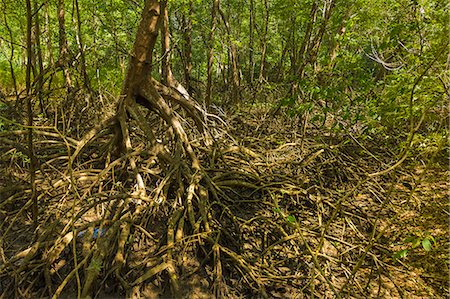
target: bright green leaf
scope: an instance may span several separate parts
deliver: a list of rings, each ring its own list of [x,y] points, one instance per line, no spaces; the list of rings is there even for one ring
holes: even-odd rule
[[[422,240],[422,246],[425,250],[426,251],[430,251],[432,249],[432,245],[430,240],[427,238],[426,238]]]
[[[287,218],[287,221],[290,223],[295,223],[296,221],[295,217],[291,215],[290,214]]]
[[[402,249],[404,250],[397,251],[393,256],[395,259],[404,258],[407,256],[408,252],[408,250],[406,249]]]

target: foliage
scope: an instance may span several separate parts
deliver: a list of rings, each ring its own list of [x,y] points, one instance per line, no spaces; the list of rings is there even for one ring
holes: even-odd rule
[[[414,249],[421,248],[426,252],[427,252],[431,251],[434,246],[437,246],[437,243],[434,237],[428,232],[426,232],[416,235],[412,235],[406,238],[403,243],[410,244],[405,248],[400,250],[394,253],[393,256],[395,259],[406,258],[410,252],[412,252]]]

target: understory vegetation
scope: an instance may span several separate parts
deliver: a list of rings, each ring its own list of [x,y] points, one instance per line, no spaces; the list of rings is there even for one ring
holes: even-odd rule
[[[131,0],[89,1],[85,0],[2,0],[0,28],[0,298],[449,298],[449,96],[449,5],[446,1],[228,0],[137,1]]]

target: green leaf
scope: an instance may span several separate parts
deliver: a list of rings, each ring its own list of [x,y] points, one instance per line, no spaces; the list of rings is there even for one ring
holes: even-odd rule
[[[294,97],[290,97],[282,99],[280,105],[283,106],[289,106],[294,104],[296,100]]]
[[[427,238],[424,238],[422,241],[422,247],[423,247],[425,251],[430,251],[432,249],[432,245],[431,241]]]
[[[287,221],[290,223],[295,223],[296,222],[296,218],[294,216],[290,215],[287,217]]]
[[[419,246],[421,240],[419,239],[421,238],[415,238],[412,242],[412,248],[415,248]]]
[[[407,256],[408,252],[408,250],[406,249],[402,249],[404,250],[397,251],[393,256],[395,259],[404,258]]]

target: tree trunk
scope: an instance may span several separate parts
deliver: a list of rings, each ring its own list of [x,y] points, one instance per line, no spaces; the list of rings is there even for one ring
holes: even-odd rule
[[[49,65],[54,65],[54,59],[52,51],[52,36],[50,28],[50,21],[49,4],[47,0],[44,3],[44,9],[45,7],[44,14],[44,21],[45,19],[44,28],[44,32],[46,32],[45,38],[47,51],[46,61],[47,61]]]
[[[330,18],[335,5],[335,0],[330,0],[328,4],[325,1],[325,5],[324,9],[325,13],[320,26],[319,31],[312,43],[310,48],[308,52],[309,56],[309,63],[315,63],[317,59],[317,57],[323,38],[324,33],[325,33],[328,22]]]
[[[309,45],[311,41],[311,36],[313,27],[316,21],[317,16],[318,2],[314,1],[312,4],[309,16],[309,20],[302,43],[297,56],[301,61],[301,65],[300,64],[301,69],[296,71],[298,75],[299,73],[299,77],[301,78],[304,76],[301,73],[304,67],[301,66],[305,62],[306,58],[305,57],[305,51]]]
[[[311,32],[308,33],[308,39],[306,35],[304,42],[308,44],[308,46],[305,45],[301,53],[303,58],[301,63],[297,71],[299,79],[303,78],[304,74],[304,69],[308,64],[312,64],[316,61],[318,52],[319,51],[322,40],[324,34],[333,9],[334,8],[335,0],[331,0],[327,6],[327,1],[325,1],[324,14],[320,25],[318,31],[312,40],[310,40]],[[314,2],[311,11],[311,17],[315,16],[317,9],[315,6],[316,2]],[[308,28],[313,26],[313,22],[309,23]],[[314,20],[315,23],[315,18],[310,18]],[[303,51],[307,48],[306,52]]]
[[[58,65],[62,68],[64,75],[66,87],[68,94],[72,94],[71,93],[73,86],[70,72],[69,67],[69,62],[68,60],[69,56],[68,49],[68,45],[65,26],[65,15],[64,0],[58,0],[57,5],[57,11],[59,27],[59,54]]]
[[[81,28],[81,18],[79,8],[79,1],[75,0],[75,4],[77,21],[77,42],[80,55],[81,70],[81,74],[83,78],[83,84],[85,88],[89,91],[91,91],[90,81],[86,68],[86,64],[83,39]]]
[[[160,1],[160,7],[162,15],[160,18],[161,33],[162,55],[163,55],[161,65],[161,82],[165,85],[172,88],[176,89],[184,98],[189,99],[190,95],[185,88],[175,79],[173,75],[170,61],[171,55],[170,42],[169,21],[169,17],[167,1]]]
[[[254,23],[255,19],[254,4],[254,0],[250,0],[249,15],[250,15],[249,30],[249,81],[251,86],[253,85],[254,75],[254,45]]]
[[[166,85],[170,86],[173,85],[173,78],[170,65],[170,54],[171,56],[170,42],[169,25],[168,6],[167,1],[160,1],[162,17],[161,20],[161,31],[162,39],[161,43],[162,47],[161,72],[161,82]]]
[[[267,41],[267,37],[269,21],[269,7],[268,0],[264,0],[265,14],[265,18],[264,31],[261,42],[262,46],[261,55],[261,62],[259,76],[259,81],[261,82],[265,79],[266,65],[266,61]]]
[[[20,99],[16,77],[13,65],[13,61],[15,54],[15,46],[13,40],[14,40],[12,31],[9,25],[7,18],[6,7],[4,2],[3,5],[4,3],[3,11],[4,23],[9,35],[10,51],[10,55],[8,61],[10,70],[11,78],[13,83],[14,89],[14,93],[16,97],[16,103],[21,106],[22,104],[21,100]]]
[[[201,179],[200,163],[191,145],[188,137],[178,116],[172,109],[168,101],[172,101],[182,107],[188,116],[192,118],[200,131],[204,128],[202,111],[200,107],[187,96],[182,93],[178,85],[172,86],[165,86],[151,77],[152,55],[155,46],[159,31],[165,17],[163,10],[166,9],[156,0],[146,0],[142,15],[131,54],[118,105],[116,116],[103,124],[115,123],[118,129],[116,139],[121,144],[122,154],[126,154],[135,182],[135,193],[142,197],[148,198],[146,192],[146,185],[138,164],[138,157],[131,155],[133,149],[129,132],[128,116],[131,116],[144,133],[150,147],[149,151],[157,157],[159,163],[169,176],[177,170],[184,172],[174,174],[175,188],[182,206],[187,205],[186,200],[191,201],[195,191]],[[167,246],[168,250],[164,257],[164,265],[160,271],[166,270],[171,283],[173,297],[179,297],[178,278],[172,262],[171,251],[173,240],[167,235]],[[141,104],[154,112],[164,121],[168,128],[164,128],[164,134],[158,136],[167,142],[158,141],[154,130],[137,107],[136,103]],[[102,238],[100,247],[93,255],[91,262],[101,266],[104,262],[108,248],[114,245],[115,239]],[[93,267],[87,267],[81,298],[91,294],[94,283],[99,275],[99,271],[94,271]],[[87,134],[77,147],[69,161],[74,160],[86,144],[92,140],[104,125],[100,125]],[[115,274],[120,278],[120,270],[125,262],[124,244],[118,248],[115,259]],[[132,214],[128,213],[122,216],[116,212],[115,217],[128,218],[122,223],[132,223],[133,219],[143,212],[141,205]],[[121,232],[125,241],[130,233],[130,228],[125,224]],[[166,42],[167,31],[163,30],[163,45],[167,46]],[[187,155],[191,162],[191,166],[182,159],[183,155]],[[183,180],[190,183],[188,195]],[[171,178],[166,183],[162,182],[159,187],[173,183]],[[169,188],[164,188],[164,197],[168,196]],[[169,66],[167,79],[171,80]],[[163,51],[168,48],[163,46]]]
[[[219,5],[218,10],[219,12],[227,33],[227,38],[229,53],[230,62],[231,66],[232,90],[231,102],[236,103],[238,96],[240,83],[237,62],[237,48],[231,37],[231,29],[227,18],[223,11]]]
[[[44,82],[43,80],[44,68],[43,63],[43,59],[41,45],[41,34],[40,25],[39,10],[38,3],[36,0],[34,3],[34,9],[35,19],[34,23],[35,33],[36,55],[37,64],[36,85],[36,95],[39,101],[40,108],[42,113],[47,117],[47,112],[45,108],[44,101],[42,94],[42,90]]]
[[[208,108],[211,104],[212,87],[214,58],[214,35],[216,28],[217,22],[217,18],[216,16],[219,9],[220,4],[220,0],[214,0],[211,9],[211,28],[209,38],[209,50],[207,70],[207,84],[205,100],[205,104]]]
[[[341,24],[337,33],[338,38],[333,37],[333,41],[329,52],[330,60],[329,64],[328,66],[329,70],[333,70],[335,66],[336,62],[337,54],[339,50],[340,46],[339,39],[340,38],[345,34],[346,28],[346,23],[351,13],[351,12],[350,8],[345,14],[342,20]]]
[[[27,23],[26,40],[27,57],[26,72],[26,100],[27,112],[28,120],[27,118],[28,132],[28,147],[30,162],[29,170],[30,174],[31,195],[32,207],[32,211],[33,223],[35,229],[38,224],[38,206],[36,194],[35,169],[35,160],[33,138],[33,128],[32,130],[33,122],[32,99],[31,80],[31,76],[33,56],[32,37],[32,29],[33,25],[32,8],[31,0],[26,0]]]
[[[158,33],[157,31],[159,23],[160,6],[157,0],[151,0],[146,2],[142,17],[141,23],[140,23],[134,44],[127,71],[122,89],[122,94],[125,98],[125,103],[131,101],[136,93],[138,86],[151,74],[152,56],[153,50],[157,39]]]
[[[285,42],[287,43],[280,48],[282,48],[282,52],[277,64],[277,68],[276,66],[277,72],[275,76],[274,79],[275,82],[279,82],[281,78],[284,78],[284,62],[286,54],[288,50],[288,42]]]
[[[183,15],[183,19],[184,29],[183,33],[184,39],[184,79],[186,88],[188,93],[191,94],[193,93],[193,88],[191,84],[192,62],[192,28],[193,6],[193,0],[189,0],[189,5],[188,16]]]
[[[291,16],[291,30],[289,36],[288,43],[290,43],[290,51],[289,55],[290,61],[290,73],[291,77],[294,77],[296,72],[298,59],[297,48],[296,32],[297,28],[296,23],[296,16]]]

